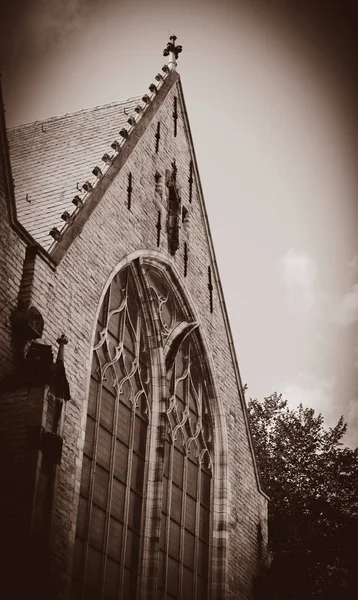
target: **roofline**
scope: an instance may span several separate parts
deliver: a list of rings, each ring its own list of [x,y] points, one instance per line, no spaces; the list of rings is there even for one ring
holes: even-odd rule
[[[66,253],[71,244],[81,232],[88,219],[102,199],[105,193],[134,150],[144,134],[168,93],[179,79],[177,72],[173,70],[168,74],[158,92],[154,94],[143,115],[133,128],[129,133],[127,141],[121,146],[117,155],[109,167],[85,200],[82,207],[74,214],[73,218],[66,229],[60,231],[61,238],[58,242],[54,242],[50,248],[49,253],[55,264],[58,265]]]
[[[1,158],[4,173],[5,199],[7,205],[9,221],[12,228],[27,246],[35,247],[38,253],[53,270],[55,268],[55,264],[52,258],[46,251],[33,237],[19,221],[17,217],[13,178],[12,173],[5,117],[5,108],[3,98],[1,80],[1,71],[0,73],[0,140]]]
[[[262,487],[261,478],[256,458],[250,424],[244,395],[242,382],[238,364],[237,357],[227,310],[220,278],[213,242],[210,230],[209,221],[204,201],[204,196],[200,178],[194,147],[189,121],[184,98],[183,90],[180,78],[178,78],[178,85],[180,100],[182,105],[185,128],[187,134],[194,167],[194,172],[198,187],[200,203],[204,216],[204,224],[209,244],[209,251],[213,266],[214,275],[220,302],[223,312],[225,326],[234,367],[235,375],[239,391],[240,402],[242,407],[247,435],[252,456],[254,468],[258,489],[265,499],[270,500],[268,496],[264,491]]]
[[[87,112],[91,112],[112,106],[118,105],[122,105],[132,101],[140,101],[141,95],[139,94],[128,98],[123,100],[115,101],[104,104],[88,107],[74,111],[63,113],[59,115],[55,115],[50,117],[46,117],[42,119],[37,119],[33,121],[17,124],[7,128],[8,131],[11,132],[28,127],[32,127],[37,124],[46,124],[50,122],[73,117],[75,115],[79,115]]]

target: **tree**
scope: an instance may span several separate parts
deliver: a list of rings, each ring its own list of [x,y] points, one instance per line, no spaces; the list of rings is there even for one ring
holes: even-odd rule
[[[325,429],[323,416],[301,405],[295,410],[290,409],[282,396],[275,393],[261,401],[249,399],[248,406],[254,443],[264,490],[270,498],[269,507],[269,546],[274,556],[270,575],[271,597],[281,600],[288,598],[303,600],[318,598],[325,600],[350,600],[356,597],[358,586],[358,448],[354,449],[343,446],[342,442],[347,426],[342,416],[334,428]]]

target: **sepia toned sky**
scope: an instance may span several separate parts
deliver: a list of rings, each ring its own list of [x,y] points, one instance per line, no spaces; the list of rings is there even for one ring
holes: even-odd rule
[[[183,47],[179,66],[216,253],[243,382],[248,384],[248,396],[263,398],[274,391],[281,392],[294,407],[301,402],[323,413],[327,425],[333,425],[342,413],[350,424],[346,443],[358,445],[358,218],[357,45],[354,39],[357,28],[357,12],[354,0],[230,0],[213,1],[75,0],[14,0],[5,10],[1,24],[0,43],[4,93],[8,126],[40,119],[145,93],[165,61],[162,54],[170,33],[175,33]]]

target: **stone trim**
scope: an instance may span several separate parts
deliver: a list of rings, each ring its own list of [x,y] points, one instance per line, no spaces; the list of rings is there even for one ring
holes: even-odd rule
[[[136,147],[142,137],[173,86],[178,81],[179,77],[176,72],[171,72],[148,106],[143,116],[133,129],[123,147],[119,148],[119,152],[108,169],[90,194],[80,210],[75,214],[70,226],[61,235],[61,239],[50,248],[49,253],[56,264],[59,264],[74,240],[81,232],[88,219],[102,199],[105,193]]]
[[[219,274],[213,242],[210,230],[208,217],[204,201],[204,196],[202,187],[192,138],[189,121],[184,98],[182,85],[179,78],[178,85],[178,96],[181,108],[189,148],[192,156],[193,166],[193,177],[198,190],[198,195],[204,219],[204,225],[207,237],[212,265],[213,275],[225,324],[226,332],[234,367],[238,388],[240,401],[253,462],[258,489],[265,499],[269,501],[269,498],[262,488],[260,474],[257,463],[255,453],[250,426],[246,404],[243,391],[243,387],[230,325],[225,301]]]

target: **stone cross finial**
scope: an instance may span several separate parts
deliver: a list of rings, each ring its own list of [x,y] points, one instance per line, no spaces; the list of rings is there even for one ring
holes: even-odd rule
[[[57,357],[57,361],[55,362],[64,362],[64,347],[68,342],[68,341],[67,337],[63,334],[56,340],[59,345],[59,346]]]
[[[163,52],[163,56],[169,56],[168,65],[171,70],[175,70],[177,65],[176,59],[177,61],[178,56],[182,51],[182,46],[180,45],[175,46],[175,40],[176,42],[177,38],[174,34],[170,36],[170,40],[167,44],[167,47],[165,48]]]

